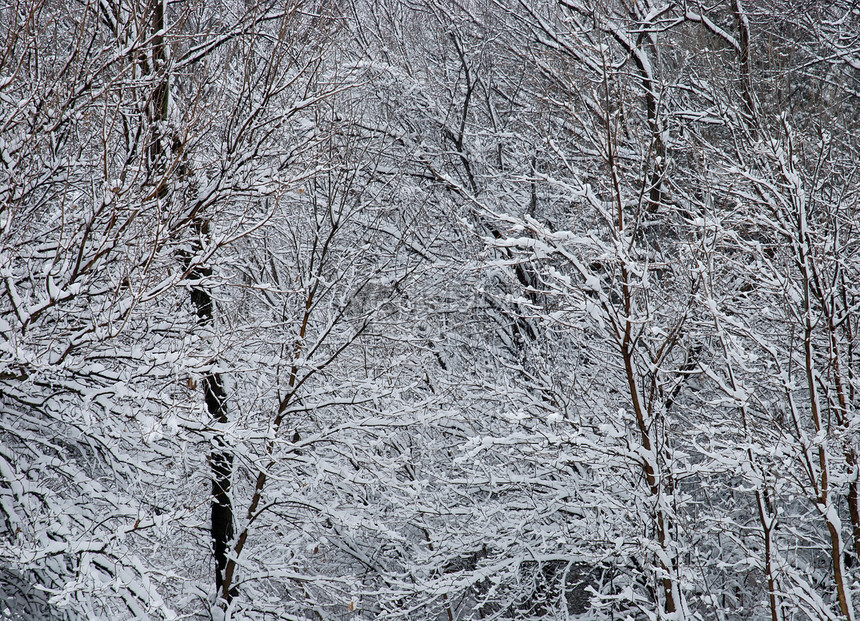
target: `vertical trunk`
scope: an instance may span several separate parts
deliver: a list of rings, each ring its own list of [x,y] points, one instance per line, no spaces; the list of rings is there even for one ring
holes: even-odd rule
[[[224,572],[226,567],[228,546],[233,536],[233,515],[230,495],[233,458],[222,435],[219,431],[213,438],[213,447],[209,457],[212,478],[211,489],[212,497],[210,530],[216,567],[215,581],[217,590],[221,590],[224,580]],[[189,273],[189,279],[196,283],[191,289],[191,300],[196,312],[199,326],[211,327],[213,320],[213,302],[210,293],[202,281],[211,275],[211,269],[203,267],[196,267]],[[216,372],[208,372],[203,379],[203,387],[206,406],[211,419],[214,423],[223,424],[228,422],[226,407],[227,395],[221,375]],[[206,222],[199,220],[196,227],[201,238],[209,232]]]
[[[860,564],[860,490],[858,490],[858,478],[860,478],[860,473],[855,453],[852,449],[848,454],[848,463],[851,469],[849,488],[847,499],[852,526],[852,530],[854,549],[854,556],[853,563]]]
[[[779,621],[780,619],[776,588],[776,582],[773,565],[773,516],[764,514],[761,492],[756,492],[759,508],[759,517],[763,530],[765,549],[765,572],[767,579],[771,621]]]
[[[774,565],[774,546],[773,537],[777,524],[778,516],[768,495],[765,482],[764,471],[758,467],[752,446],[752,439],[748,422],[749,418],[746,404],[742,403],[739,408],[746,446],[746,456],[750,469],[755,472],[760,479],[760,483],[756,481],[755,496],[759,522],[762,530],[762,536],[764,543],[764,569],[768,587],[768,596],[771,621],[780,621],[781,617],[777,592],[777,582]],[[725,358],[729,385],[733,392],[738,393],[739,385],[736,377],[734,364],[730,349],[725,338],[725,333],[718,316],[714,311],[714,324]],[[709,301],[713,301],[713,295],[709,291]]]
[[[152,36],[151,66],[147,70],[157,81],[152,93],[149,109],[149,113],[152,124],[152,137],[149,147],[149,161],[158,179],[168,173],[165,158],[169,136],[165,133],[169,110],[170,78],[168,67],[169,51],[165,43],[165,0],[152,0],[150,5]],[[212,498],[210,530],[216,566],[215,580],[217,589],[221,589],[229,544],[233,536],[233,517],[230,492],[233,458],[222,435],[216,431],[209,459],[212,480],[211,487]],[[198,326],[211,327],[213,320],[213,302],[204,280],[211,275],[211,268],[196,265],[189,272],[188,277],[193,283],[190,297],[197,316]],[[212,422],[222,425],[228,421],[226,409],[226,393],[221,375],[216,372],[209,372],[203,378],[203,387],[206,406]],[[208,223],[201,218],[195,221],[193,229],[196,236],[188,261],[201,249],[200,240],[208,234]],[[157,194],[159,200],[169,200],[169,186],[162,178]]]
[[[623,313],[623,332],[617,342],[622,356],[631,403],[645,456],[641,463],[650,494],[655,503],[654,523],[661,552],[659,561],[666,614],[677,613],[680,603],[680,592],[675,576],[675,564],[671,551],[668,517],[664,509],[661,488],[662,484],[657,456],[656,443],[652,441],[650,428],[653,422],[640,397],[637,381],[638,375],[634,358],[633,316],[634,308],[634,289],[625,257],[620,257]],[[609,169],[616,211],[616,237],[623,245],[623,235],[625,231],[625,222],[620,180],[619,181],[611,126],[609,94],[608,68],[604,57],[603,62],[603,73],[606,114],[605,123],[607,154],[606,162]]]
[[[657,79],[651,59],[643,45],[647,36],[644,32],[637,37],[634,45],[627,33],[618,28],[610,28],[610,33],[628,52],[638,71],[644,95],[645,109],[650,140],[650,156],[651,172],[647,174],[648,196],[646,211],[653,215],[658,211],[664,197],[664,188],[663,183],[667,168],[667,147],[665,137],[664,124],[660,117],[660,105]],[[644,14],[641,19],[646,22]]]
[[[163,124],[167,119],[169,98],[169,76],[166,65],[167,61],[167,51],[164,40],[165,16],[165,0],[152,0],[152,28],[153,32],[152,41],[153,48],[151,73],[159,80],[154,89],[152,96],[152,120],[155,127],[155,133],[151,146],[151,158],[154,162],[162,155]]]
[[[741,0],[731,0],[731,6],[738,32],[740,52],[739,57],[739,64],[744,112],[750,121],[755,120],[755,103],[752,92],[750,52],[750,24]]]
[[[616,334],[624,365],[624,370],[634,415],[645,455],[641,465],[650,494],[654,501],[654,524],[660,549],[660,582],[662,586],[666,612],[671,615],[678,611],[681,593],[675,578],[675,563],[670,552],[669,525],[663,503],[656,443],[652,441],[650,429],[651,420],[639,395],[639,389],[636,383],[638,375],[633,355],[634,342],[633,297],[633,286],[625,257],[620,257],[622,303],[624,307],[623,334]],[[606,163],[609,169],[616,211],[615,234],[622,248],[625,230],[624,207],[621,196],[621,184],[618,175],[610,115],[608,66],[603,58],[603,85],[606,109],[605,127],[606,135]]]
[[[647,211],[653,215],[657,212],[663,200],[663,178],[665,174],[667,162],[667,151],[662,124],[659,115],[659,103],[652,68],[643,50],[637,48],[638,53],[633,55],[634,61],[640,71],[642,86],[645,93],[645,106],[649,130],[651,135],[651,146],[653,157],[653,166],[648,179],[649,186]]]
[[[820,282],[816,282],[819,302],[822,307],[828,327],[830,340],[830,364],[834,379],[838,402],[836,416],[839,426],[850,434],[851,408],[845,384],[851,385],[850,377],[843,379],[842,364],[842,355],[839,336],[837,332],[837,322],[834,309],[827,304]],[[843,453],[849,472],[848,492],[846,497],[850,517],[855,560],[860,561],[860,506],[858,506],[858,461],[854,443],[850,440]],[[845,313],[849,312],[846,306]]]
[[[847,430],[853,411],[856,397],[855,382],[856,382],[854,356],[854,334],[851,309],[853,305],[849,300],[845,272],[840,265],[838,274],[839,292],[837,297],[841,302],[843,316],[842,327],[843,342],[846,342],[845,365],[835,369],[841,418],[840,425]],[[853,550],[854,554],[850,566],[860,565],[860,464],[855,443],[851,438],[845,451],[845,457],[849,472],[847,501],[852,528]],[[834,361],[839,365],[840,357],[839,339],[836,333],[836,324],[831,316],[829,322]],[[839,368],[844,368],[844,381],[843,374]]]
[[[801,272],[803,305],[804,337],[804,357],[807,387],[810,401],[811,418],[816,436],[826,432],[822,418],[822,411],[816,382],[815,355],[813,345],[813,328],[811,291],[814,280],[813,260],[809,251],[812,246],[812,241],[808,231],[806,208],[802,194],[798,191],[792,197],[795,204],[798,229],[795,244],[795,254]],[[841,523],[838,517],[830,486],[830,470],[826,444],[822,440],[817,449],[818,457],[819,481],[812,480],[817,496],[817,506],[823,517],[830,536],[833,573],[840,610],[846,621],[854,621],[855,617],[849,585],[845,575],[842,550]],[[795,177],[786,173],[786,179],[790,182]]]
[[[854,621],[855,617],[850,590],[845,572],[844,561],[842,552],[841,521],[838,517],[832,499],[828,498],[823,505],[824,517],[831,540],[831,554],[837,591],[837,597],[841,611],[846,621]]]
[[[637,426],[640,433],[640,440],[646,456],[643,459],[642,466],[650,494],[656,504],[654,517],[658,540],[661,550],[660,567],[663,575],[661,579],[665,601],[665,609],[667,613],[675,613],[677,609],[676,596],[677,590],[674,576],[675,564],[670,553],[668,521],[662,503],[661,485],[658,476],[658,468],[655,444],[651,439],[648,416],[639,397],[632,353],[631,321],[627,320],[625,327],[625,332],[621,347],[627,381]],[[625,282],[627,278],[627,271],[623,269]],[[625,284],[625,292],[629,291],[629,286]]]

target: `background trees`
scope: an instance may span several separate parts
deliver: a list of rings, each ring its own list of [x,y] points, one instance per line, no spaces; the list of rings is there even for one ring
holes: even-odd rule
[[[0,581],[10,614],[27,617],[471,618],[856,618],[859,532],[856,398],[856,10],[849,2],[811,5],[802,12],[779,2],[668,3],[548,2],[385,2],[25,4],[3,7],[0,130],[0,477]]]

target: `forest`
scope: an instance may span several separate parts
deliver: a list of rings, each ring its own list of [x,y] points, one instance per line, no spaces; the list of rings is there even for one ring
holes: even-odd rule
[[[0,620],[386,621],[857,621],[860,616],[860,3],[848,0],[6,0],[0,4]]]

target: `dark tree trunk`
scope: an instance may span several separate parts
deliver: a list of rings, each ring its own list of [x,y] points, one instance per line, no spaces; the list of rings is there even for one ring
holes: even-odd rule
[[[233,511],[230,495],[233,464],[233,456],[220,432],[213,437],[213,447],[208,458],[212,476],[211,489],[212,496],[210,529],[216,568],[215,578],[216,588],[220,592],[223,584],[229,546],[234,534],[233,527]],[[191,288],[191,300],[196,312],[199,326],[211,326],[213,319],[213,300],[203,280],[211,275],[211,268],[200,267],[192,269],[188,277],[194,284]],[[203,385],[206,407],[212,421],[221,424],[228,422],[226,406],[227,397],[222,376],[216,372],[210,372],[203,377]],[[201,236],[206,234],[208,228],[205,222],[199,222],[196,228]]]
[[[233,511],[230,497],[233,457],[221,433],[216,432],[209,458],[212,497],[210,530],[216,567],[215,580],[216,586],[219,592],[223,584],[229,544],[233,536]],[[165,27],[165,0],[151,0],[152,54],[146,68],[158,81],[153,91],[149,112],[153,126],[149,152],[150,165],[160,173],[166,169],[165,154],[165,123],[168,118],[170,76],[163,34]],[[196,313],[198,325],[202,327],[210,327],[213,321],[213,301],[204,279],[211,277],[211,267],[195,266],[189,271],[188,278],[192,283],[190,297]],[[209,372],[202,378],[206,407],[212,422],[222,424],[228,421],[226,407],[227,396],[222,377],[216,372]],[[195,220],[193,230],[198,234],[193,243],[193,251],[185,256],[186,268],[194,254],[202,249],[200,240],[208,234],[208,223],[201,217]],[[158,192],[159,198],[169,200],[169,183],[163,182]],[[185,174],[184,167],[179,167],[179,175]]]

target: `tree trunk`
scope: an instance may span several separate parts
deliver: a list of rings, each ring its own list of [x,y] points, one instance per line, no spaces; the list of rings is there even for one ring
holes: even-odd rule
[[[212,473],[211,493],[212,497],[210,530],[216,566],[215,583],[219,593],[223,584],[229,544],[233,537],[233,513],[230,495],[233,457],[220,431],[213,437],[213,447],[209,457],[209,462]],[[228,422],[226,407],[226,392],[220,372],[208,372],[203,379],[203,385],[206,407],[213,423],[224,424]],[[211,326],[213,319],[213,303],[210,293],[202,282],[207,277],[211,275],[211,269],[202,267],[192,269],[189,278],[198,283],[191,288],[191,300],[196,310],[199,326]],[[205,222],[200,222],[197,227],[202,236],[209,230]]]
[[[168,173],[165,158],[167,136],[165,125],[168,119],[170,90],[169,55],[164,39],[166,1],[162,0],[152,0],[151,6],[152,47],[151,64],[147,69],[158,81],[153,91],[149,112],[153,128],[149,151],[150,164],[159,177]],[[212,498],[210,530],[216,567],[215,580],[217,591],[221,590],[227,559],[228,546],[233,536],[233,513],[230,495],[233,457],[220,430],[216,430],[213,440],[213,447],[208,458],[212,476],[211,487]],[[196,313],[198,325],[205,328],[213,324],[213,300],[204,280],[211,275],[211,267],[196,266],[189,270],[188,278],[192,283],[190,297]],[[226,407],[226,392],[221,374],[209,371],[203,378],[203,387],[206,406],[212,422],[221,425],[228,422]],[[209,234],[208,221],[198,216],[192,229],[197,235],[192,244],[193,250],[185,258],[189,263],[194,255],[202,249],[200,240]],[[168,183],[161,182],[158,194],[160,199],[169,200]],[[178,172],[181,176],[185,171],[180,167]]]

